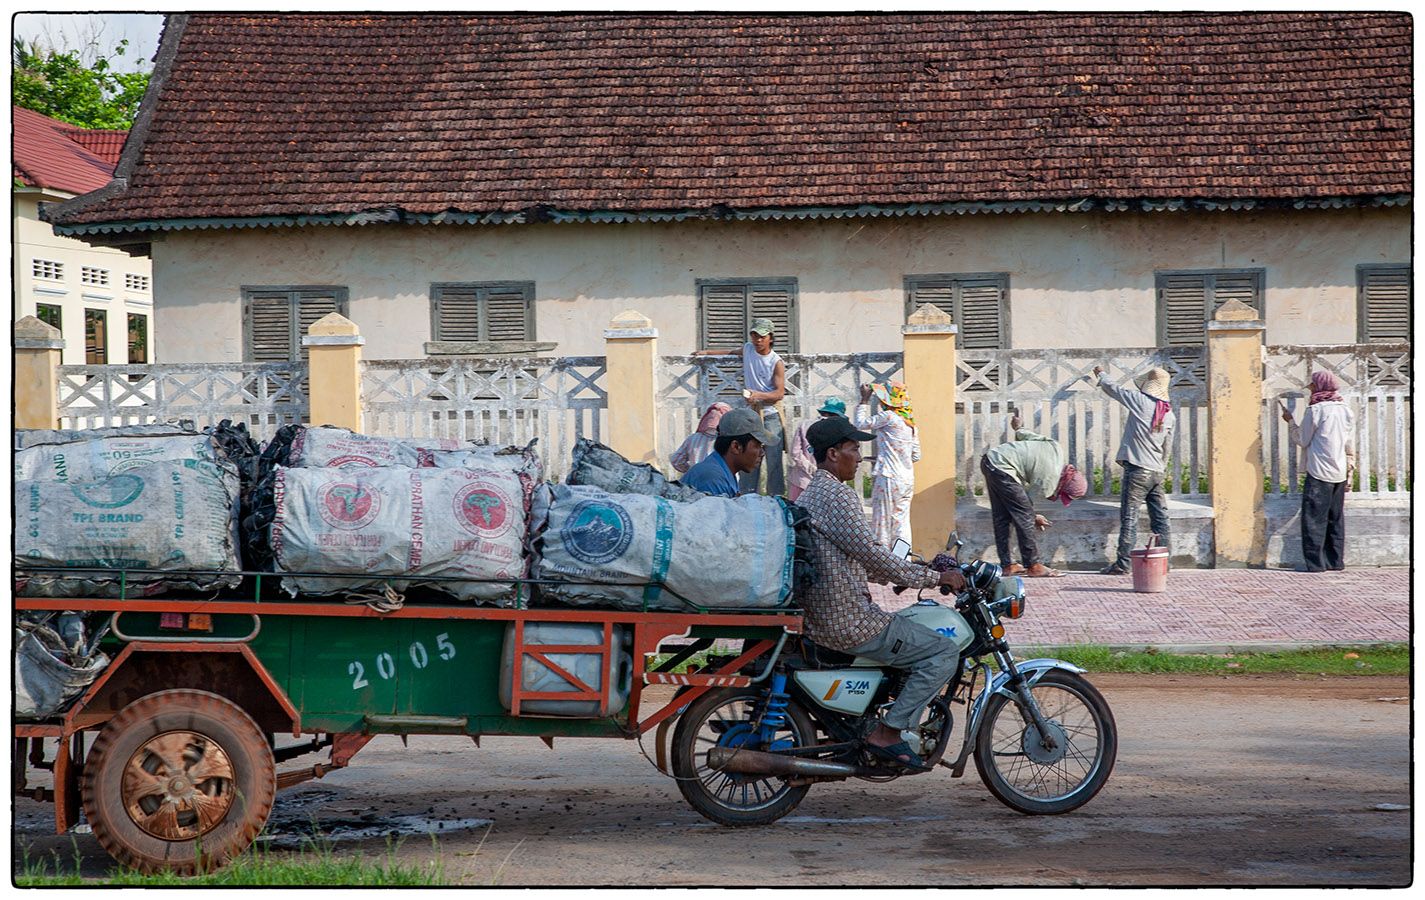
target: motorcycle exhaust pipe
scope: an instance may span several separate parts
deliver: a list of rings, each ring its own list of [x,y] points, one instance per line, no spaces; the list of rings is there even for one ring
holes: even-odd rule
[[[740,774],[784,776],[816,776],[847,777],[863,774],[860,767],[841,763],[789,756],[739,748],[716,747],[708,750],[707,759],[709,767],[716,770]]]

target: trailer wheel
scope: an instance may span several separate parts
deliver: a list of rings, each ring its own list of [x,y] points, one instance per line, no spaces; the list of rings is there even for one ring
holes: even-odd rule
[[[187,875],[218,868],[248,847],[268,820],[276,788],[273,756],[262,731],[240,707],[216,694],[195,690],[169,690],[147,695],[124,708],[101,729],[83,769],[82,792],[85,814],[99,843],[117,862],[144,872],[166,871]]]

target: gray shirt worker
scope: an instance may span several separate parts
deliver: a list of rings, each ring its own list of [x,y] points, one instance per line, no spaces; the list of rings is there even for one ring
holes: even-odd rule
[[[1160,431],[1154,431],[1152,426],[1157,400],[1141,391],[1130,382],[1115,384],[1109,381],[1105,374],[1100,374],[1098,384],[1105,394],[1121,403],[1129,411],[1120,446],[1115,459],[1155,472],[1164,472],[1166,468],[1165,450],[1175,426],[1175,412],[1166,412]]]

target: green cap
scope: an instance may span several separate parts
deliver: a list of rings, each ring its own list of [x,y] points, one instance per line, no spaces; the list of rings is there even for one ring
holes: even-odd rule
[[[752,321],[750,332],[760,335],[768,335],[773,334],[774,330],[772,321],[767,318],[757,318]]]

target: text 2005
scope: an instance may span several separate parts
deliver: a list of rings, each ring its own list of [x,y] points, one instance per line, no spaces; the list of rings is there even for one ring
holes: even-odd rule
[[[396,670],[395,660],[389,652],[380,652],[375,659],[376,674],[383,680],[389,680],[394,677]],[[425,669],[430,661],[430,656],[424,644],[418,640],[410,644],[408,651],[412,664],[418,669]],[[449,639],[448,633],[442,633],[436,636],[436,652],[440,659],[448,661],[456,657],[456,649]],[[352,689],[357,690],[369,686],[370,682],[365,676],[365,668],[360,661],[352,661],[348,667],[348,675],[353,677]]]

